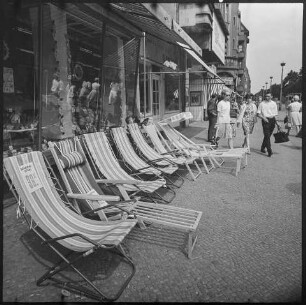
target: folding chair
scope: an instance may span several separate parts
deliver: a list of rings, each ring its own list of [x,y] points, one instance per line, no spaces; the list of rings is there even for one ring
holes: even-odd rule
[[[48,171],[41,152],[36,151],[12,157],[4,158],[4,176],[18,202],[18,213],[23,215],[29,226],[42,240],[42,245],[47,245],[62,259],[37,280],[37,286],[43,286],[51,284],[99,301],[113,301],[118,299],[132,278],[135,272],[135,267],[131,259],[127,257],[122,248],[121,243],[137,223],[137,219],[128,219],[120,221],[104,222],[86,218],[78,214],[73,205],[69,203],[59,183],[55,183],[56,179],[53,171]],[[116,248],[132,270],[114,297],[106,296],[97,285],[86,277],[76,265],[77,261],[85,258],[99,249],[111,250]],[[83,280],[71,280],[60,273],[65,270],[69,267]],[[70,250],[68,256],[63,252]],[[57,192],[61,190],[61,195]],[[104,199],[101,195],[99,199]]]
[[[67,189],[69,192],[87,194],[91,193],[96,194],[102,194],[102,191],[98,184],[106,185],[107,184],[131,186],[133,181],[134,186],[141,184],[141,181],[132,180],[110,181],[102,178],[102,173],[95,179],[94,175],[83,150],[79,140],[77,137],[68,139],[54,143],[56,142],[49,142],[49,147],[58,169]],[[168,201],[163,195],[158,192],[155,192],[149,196],[149,200],[153,200],[155,202],[169,203],[175,198],[175,192],[166,185],[164,180],[159,177],[158,179],[147,181],[148,182],[158,186],[161,185],[170,194],[166,197],[170,197]],[[89,202],[85,200],[81,205],[88,209],[88,204],[92,208],[99,207],[99,202]],[[67,159],[71,159],[76,158],[73,156],[79,156],[76,162],[71,162],[70,166],[63,166],[63,162],[60,160]],[[105,219],[105,215],[101,215],[101,210],[97,213],[101,219]],[[109,210],[103,210],[103,213],[107,212],[114,213],[113,209]],[[113,165],[108,164],[108,168]],[[96,168],[95,169],[97,174]]]
[[[184,165],[187,169],[193,181],[194,180],[195,181],[198,176],[202,173],[201,170],[198,165],[195,157],[190,157],[181,155],[177,156],[175,151],[170,149],[167,151],[165,147],[167,144],[164,139],[164,138],[159,136],[158,133],[159,133],[154,124],[150,124],[143,127],[148,137],[151,141],[153,145],[155,150],[161,155],[165,157],[179,166],[180,166]],[[195,165],[198,171],[199,172],[195,173],[191,170],[190,166],[191,164]],[[164,145],[162,144],[165,143]]]
[[[97,132],[95,133],[85,134],[80,138],[82,146],[85,150],[95,177],[102,180],[102,176],[107,179],[107,186],[112,184],[124,188],[127,192],[132,193],[130,196],[138,195],[142,197],[147,197],[155,202],[161,198],[158,192],[159,189],[165,186],[166,182],[162,177],[155,180],[147,181],[141,180],[141,178],[136,175],[130,176],[121,166],[114,153],[105,133],[103,132]]]
[[[224,159],[236,159],[236,165],[235,176],[237,176],[240,171],[242,162],[243,159],[243,167],[247,167],[247,151],[245,148],[225,149],[214,149],[209,143],[208,145],[202,144],[198,144],[193,142],[181,133],[167,123],[159,123],[160,128],[163,130],[166,136],[172,145],[176,148],[180,149],[184,151],[189,151],[192,155],[194,151],[201,155],[202,154],[209,156],[211,160],[213,160],[218,167],[221,167],[224,162]],[[217,158],[220,159],[220,162],[217,161]]]
[[[134,172],[147,174],[152,175],[157,175],[158,177],[162,177],[167,178],[163,174],[167,170],[160,168],[162,167],[157,168],[151,164],[148,163],[139,157],[133,148],[131,143],[124,128],[120,127],[111,129],[111,134],[114,142],[116,146],[118,152],[125,164],[127,168],[131,169]],[[173,193],[172,198],[167,203],[171,202],[174,198],[175,194],[174,190],[167,185],[168,190]],[[169,169],[172,170],[172,168]]]
[[[179,175],[177,173],[178,167],[175,162],[171,160],[165,156],[161,155],[157,152],[147,143],[142,134],[139,128],[138,124],[134,123],[132,124],[128,124],[128,129],[132,139],[138,152],[149,164],[153,164],[164,173],[169,182],[174,186],[180,187],[184,182],[183,178]],[[170,177],[173,174],[177,174],[181,178],[182,183],[179,185],[175,185],[173,181],[172,181]]]
[[[137,218],[140,227],[145,228],[145,222],[157,224],[177,229],[188,234],[187,255],[191,259],[192,252],[197,239],[196,231],[203,212],[177,207],[173,207],[163,204],[158,204],[150,202],[143,202],[135,198],[131,200],[127,192],[122,186],[122,184],[126,183],[126,180],[122,180],[117,183],[113,180],[108,181],[107,179],[95,179],[91,170],[83,170],[81,169],[75,172],[75,179],[72,179],[69,178],[63,169],[63,165],[55,145],[51,142],[49,142],[49,146],[67,190],[71,193],[75,188],[75,181],[73,180],[77,179],[78,183],[87,184],[86,188],[78,188],[78,194],[67,193],[67,195],[77,200],[76,204],[82,204],[82,199],[87,198],[92,200],[96,200],[94,194],[90,195],[90,199],[87,194],[88,189],[94,190],[98,193],[103,195],[103,192],[98,188],[98,183],[110,183],[115,184],[118,188],[120,193],[124,200],[120,202],[116,202],[116,207],[119,207]],[[73,160],[73,155],[77,153],[83,155],[78,138],[75,138],[57,142],[56,144],[61,147],[60,150],[65,152],[66,159]],[[82,164],[83,167],[88,167],[88,164],[85,159]],[[71,167],[78,167],[81,165],[71,165]],[[77,146],[80,150],[74,150]],[[103,211],[107,211],[105,205]],[[98,195],[97,198],[102,195]],[[109,196],[112,198],[115,196]]]
[[[207,151],[202,148],[197,147],[193,145],[193,146],[189,145],[185,145],[185,143],[182,143],[182,138],[175,133],[175,129],[170,126],[169,124],[165,123],[158,123],[158,125],[165,134],[169,142],[168,145],[170,151],[172,147],[176,149],[182,153],[186,156],[195,157],[193,158],[199,159],[201,160],[204,167],[207,173],[208,174],[211,170],[215,168],[214,163],[211,161],[213,160],[216,162],[214,159]],[[208,161],[210,167],[208,167],[204,159],[204,158],[209,160]]]

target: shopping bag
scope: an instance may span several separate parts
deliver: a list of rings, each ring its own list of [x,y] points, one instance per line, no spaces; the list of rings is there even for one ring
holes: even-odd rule
[[[275,138],[275,143],[281,143],[288,142],[289,140],[288,134],[286,132],[282,131],[280,127],[279,126],[277,133],[275,133],[273,134]]]

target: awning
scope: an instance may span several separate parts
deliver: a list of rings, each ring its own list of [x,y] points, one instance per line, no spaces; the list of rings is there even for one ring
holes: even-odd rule
[[[196,60],[200,63],[211,76],[212,77],[209,77],[214,79],[215,83],[220,84],[224,84],[225,82],[200,58],[188,45],[178,42],[177,42],[180,46]]]
[[[112,11],[128,22],[132,24],[139,30],[147,33],[159,39],[175,44],[180,43],[187,44],[188,48],[196,54],[202,55],[202,50],[192,39],[166,11],[162,6],[157,3],[109,3],[108,6]]]

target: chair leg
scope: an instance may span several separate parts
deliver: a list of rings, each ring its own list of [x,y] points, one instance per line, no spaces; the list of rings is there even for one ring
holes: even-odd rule
[[[52,281],[53,285],[87,297],[93,299],[100,301],[114,301],[118,299],[125,289],[135,273],[135,266],[131,260],[126,255],[120,245],[121,249],[117,249],[119,255],[124,257],[127,263],[131,266],[132,270],[130,275],[121,286],[117,294],[113,297],[108,297],[103,293],[78,269],[73,265],[76,261],[89,255],[98,249],[98,247],[94,247],[94,248],[84,253],[80,253],[77,257],[70,261],[56,249],[51,245],[47,245],[54,250],[61,258],[61,261],[52,267],[44,274],[37,280],[37,286],[44,286],[43,283],[47,280]],[[53,276],[66,269],[67,267],[71,267],[93,290],[91,290],[81,285],[78,285],[74,283],[61,281]],[[112,248],[108,249],[112,251]]]
[[[193,233],[189,232],[188,234],[187,249],[187,256],[190,260],[192,257],[192,253],[195,245],[197,241],[197,237],[199,236],[195,235],[193,238]]]
[[[237,158],[237,163],[235,176],[238,176],[239,171],[240,173],[241,163],[241,158]]]

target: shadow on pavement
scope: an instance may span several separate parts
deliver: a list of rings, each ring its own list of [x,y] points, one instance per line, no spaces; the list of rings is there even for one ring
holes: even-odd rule
[[[87,257],[84,257],[74,263],[74,266],[90,280],[94,282],[99,287],[109,295],[115,294],[126,276],[130,274],[130,270],[128,270],[126,264],[120,264],[124,261],[121,256],[115,254],[116,250],[106,251],[108,250],[99,249]],[[37,265],[37,278],[41,276],[53,265],[61,261],[61,259],[48,245],[41,245],[42,240],[31,230],[29,230],[19,238],[21,242],[40,265]],[[77,283],[85,287],[89,285],[70,267],[69,267],[55,275],[58,280],[73,283]],[[68,250],[59,244],[56,244],[56,249],[69,258],[70,260],[79,255],[80,253]],[[42,284],[46,287],[48,283],[52,283],[53,282],[48,280]]]
[[[178,132],[179,131],[185,135],[186,137],[191,138],[200,133],[207,128],[200,127],[196,127],[188,126],[188,128],[183,128],[185,129],[178,128]]]
[[[302,193],[302,184],[300,183],[288,183],[290,184],[286,184],[286,188],[290,191],[295,194],[301,195]]]

